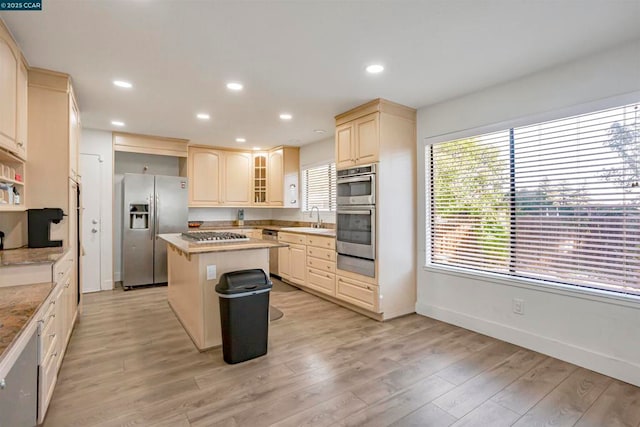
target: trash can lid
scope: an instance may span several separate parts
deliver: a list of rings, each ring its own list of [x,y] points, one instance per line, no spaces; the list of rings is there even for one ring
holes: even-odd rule
[[[229,295],[236,294],[259,291],[267,291],[271,289],[272,283],[266,273],[261,269],[248,269],[221,274],[219,282],[214,289],[218,294],[225,295]]]

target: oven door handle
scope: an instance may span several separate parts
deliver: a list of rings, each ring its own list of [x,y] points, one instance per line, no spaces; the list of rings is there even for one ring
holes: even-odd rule
[[[347,214],[366,215],[371,215],[373,211],[371,210],[339,210],[338,209],[337,214]]]
[[[372,181],[373,176],[369,175],[365,175],[365,176],[352,177],[348,178],[338,178],[337,183],[337,184],[348,183],[364,182],[368,182]]]

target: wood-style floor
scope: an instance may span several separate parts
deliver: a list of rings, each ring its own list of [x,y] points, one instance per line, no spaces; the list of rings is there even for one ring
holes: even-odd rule
[[[292,426],[304,425],[323,426],[451,426],[638,426],[640,422],[640,389],[608,377],[532,351],[415,314],[381,324],[301,291],[272,292],[271,303],[283,311],[285,316],[271,324],[268,356],[236,365],[224,364],[220,349],[199,354],[167,304],[165,287],[87,294],[84,299],[84,313],[73,334],[45,422],[46,426]]]

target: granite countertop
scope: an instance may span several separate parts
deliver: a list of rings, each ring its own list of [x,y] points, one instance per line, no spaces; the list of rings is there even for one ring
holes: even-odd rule
[[[234,242],[206,243],[193,243],[186,240],[178,233],[173,234],[161,234],[157,236],[166,241],[167,243],[188,254],[199,253],[221,252],[257,249],[265,249],[289,246],[275,241],[270,241],[259,239],[250,239],[246,241]]]
[[[49,248],[25,248],[6,250],[0,251],[0,267],[24,265],[41,264],[49,263],[52,264],[56,262],[67,252],[68,248],[62,247],[51,247]]]
[[[49,295],[53,288],[53,283],[41,283],[37,284],[4,287],[0,287],[0,360],[2,359],[11,345],[20,334],[36,312]]]
[[[245,225],[241,226],[229,225],[224,226],[222,225],[204,225],[197,228],[190,228],[189,231],[213,231],[217,230],[242,229],[264,229],[297,233],[304,234],[308,234],[332,237],[336,236],[334,228],[313,228],[309,226],[289,225]]]

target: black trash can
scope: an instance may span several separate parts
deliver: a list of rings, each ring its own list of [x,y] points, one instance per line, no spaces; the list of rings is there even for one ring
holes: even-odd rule
[[[215,289],[219,297],[223,351],[223,358],[226,363],[233,364],[249,360],[267,354],[267,349],[269,318],[269,294],[273,283],[262,269],[251,269],[231,272],[222,274]]]

